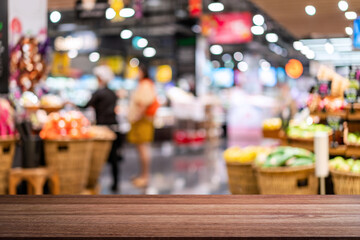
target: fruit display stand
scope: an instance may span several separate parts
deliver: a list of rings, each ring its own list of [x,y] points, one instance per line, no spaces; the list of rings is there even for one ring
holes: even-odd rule
[[[45,157],[46,163],[48,167],[53,169],[59,174],[60,186],[60,194],[79,194],[83,192],[86,188],[88,180],[89,174],[90,164],[92,153],[93,141],[88,139],[83,140],[45,140]]]
[[[315,166],[300,166],[298,167],[287,167],[265,168],[257,168],[257,178],[259,189],[261,194],[272,194],[306,195],[314,195],[318,193],[318,180],[315,175]]]
[[[229,180],[229,189],[232,194],[257,194],[259,193],[255,172],[253,168],[252,163],[228,163],[230,162],[226,163]]]
[[[360,157],[360,144],[357,142],[353,142],[350,140],[349,139],[349,133],[350,135],[352,131],[353,132],[359,131],[360,127],[360,125],[356,123],[357,124],[351,123],[344,123],[344,142],[346,145],[346,151],[345,155],[348,157]]]
[[[342,119],[346,119],[347,117],[347,111],[345,110],[338,110],[340,111],[328,112],[320,111],[316,111],[311,113],[311,116],[316,117],[317,117],[322,121],[326,121],[329,116],[337,116],[341,118]]]
[[[329,171],[331,172],[332,179],[334,186],[334,190],[335,194],[340,195],[360,195],[360,174],[356,173],[347,172],[343,172],[334,170]]]
[[[0,194],[6,194],[8,186],[8,176],[12,165],[15,151],[16,139],[17,138],[11,137],[0,137]]]

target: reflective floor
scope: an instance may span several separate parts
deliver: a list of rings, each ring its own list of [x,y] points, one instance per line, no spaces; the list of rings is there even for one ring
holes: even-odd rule
[[[152,151],[151,180],[149,186],[145,189],[140,189],[133,186],[130,180],[139,172],[139,165],[136,152],[134,148],[128,145],[123,148],[123,153],[124,159],[120,165],[121,179],[119,182],[119,189],[116,193],[110,190],[112,185],[111,168],[109,164],[106,165],[100,178],[101,194],[229,194],[227,183],[227,178],[226,167],[222,157],[224,146],[213,146],[209,145],[190,149],[186,149],[174,146],[172,143],[153,144]]]

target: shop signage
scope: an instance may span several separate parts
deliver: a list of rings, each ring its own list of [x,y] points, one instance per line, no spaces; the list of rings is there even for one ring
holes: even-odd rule
[[[251,32],[252,20],[252,15],[248,12],[244,12],[242,13],[228,13],[212,15],[207,15],[203,16],[201,20],[202,30],[203,35],[207,37],[210,43],[226,44],[230,44],[243,43],[251,42],[253,36]]]
[[[353,40],[354,48],[360,49],[360,18],[359,18],[354,21],[354,36]]]
[[[8,91],[8,84],[9,70],[8,39],[8,11],[7,0],[1,0],[0,3],[0,94],[7,93]]]
[[[202,12],[202,0],[189,0],[189,12],[191,17],[197,17],[201,16]]]
[[[301,77],[303,73],[303,67],[302,63],[298,60],[294,59],[291,59],[286,65],[285,69],[286,73],[290,78],[297,79]]]

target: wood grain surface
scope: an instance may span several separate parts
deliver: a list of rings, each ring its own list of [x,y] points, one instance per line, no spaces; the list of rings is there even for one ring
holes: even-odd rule
[[[360,196],[210,196],[57,196],[2,196],[0,200],[0,239],[7,239],[44,239],[48,238],[67,239],[112,239],[130,237],[192,237],[233,237],[254,238],[273,237],[326,238],[332,237],[340,239],[360,237]]]

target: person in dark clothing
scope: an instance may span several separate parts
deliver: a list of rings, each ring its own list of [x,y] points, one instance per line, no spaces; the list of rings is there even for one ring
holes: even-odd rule
[[[120,135],[118,131],[118,124],[116,118],[115,110],[117,99],[117,97],[115,93],[106,86],[110,81],[114,79],[114,75],[111,69],[107,66],[99,66],[94,69],[94,74],[97,78],[99,87],[97,91],[93,94],[90,100],[86,105],[85,108],[89,107],[93,107],[95,109],[96,117],[96,125],[106,125],[116,133],[117,137],[113,144],[109,157],[109,161],[112,167],[113,183],[112,190],[117,191],[118,187],[119,171],[117,151],[120,146],[121,146]]]

